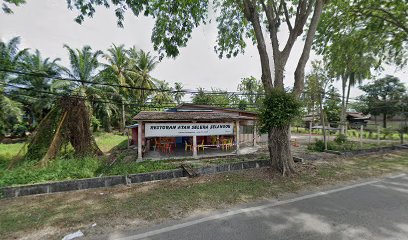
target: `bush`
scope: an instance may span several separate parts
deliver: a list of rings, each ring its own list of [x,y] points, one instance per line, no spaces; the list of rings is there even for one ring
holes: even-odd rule
[[[340,135],[336,137],[335,142],[339,144],[341,144],[347,142],[347,136],[344,134],[340,134]]]
[[[390,128],[383,128],[381,131],[381,132],[383,135],[383,139],[388,139],[386,138],[390,136],[391,134],[392,136],[393,130]]]
[[[28,130],[27,126],[23,124],[16,124],[18,125],[14,125],[13,128],[12,134],[13,136],[22,137],[26,135],[26,133]]]
[[[323,140],[316,140],[315,143],[310,144],[307,148],[312,151],[323,152],[325,149],[325,145]]]
[[[344,140],[345,135],[344,137],[341,137],[340,140],[336,141],[337,139],[335,141],[331,141],[327,142],[327,148],[328,150],[339,151],[344,151],[351,150],[355,149],[355,143],[350,141]],[[324,152],[325,148],[325,145],[323,140],[316,140],[315,143],[308,145],[308,150],[320,152]]]
[[[283,127],[287,126],[298,117],[301,113],[301,108],[302,104],[293,94],[280,90],[275,89],[266,95],[262,106],[260,110],[259,121],[260,131],[265,134],[270,129],[274,127]]]

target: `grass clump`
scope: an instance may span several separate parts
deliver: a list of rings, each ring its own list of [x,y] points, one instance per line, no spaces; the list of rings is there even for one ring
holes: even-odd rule
[[[375,143],[369,143],[365,142],[361,143],[357,141],[349,141],[342,137],[341,139],[336,139],[333,141],[328,141],[327,144],[327,150],[336,151],[351,151],[353,150],[368,149],[381,147]],[[320,152],[324,152],[325,150],[325,146],[324,141],[319,139],[312,143],[307,146],[307,149],[311,151]],[[384,144],[384,142],[381,146],[382,147],[386,146]],[[392,146],[391,142],[388,146]]]
[[[72,179],[96,177],[97,171],[101,166],[102,162],[96,158],[90,157],[85,157],[80,159],[69,159],[59,158],[52,161],[45,167],[41,167],[35,162],[24,162],[10,170],[3,169],[0,173],[0,187],[23,184],[37,183]]]
[[[171,163],[167,161],[155,161],[135,162],[133,161],[129,162],[119,161],[111,166],[107,165],[106,165],[99,171],[104,175],[123,175],[141,173],[151,172],[158,171],[175,169],[179,167],[179,164]]]
[[[73,179],[96,177],[97,172],[101,167],[102,163],[99,159],[91,157],[80,158],[82,159],[69,158],[71,159],[58,158],[50,162],[47,166],[41,167],[35,162],[24,162],[17,166],[9,170],[2,168],[0,172],[0,187],[15,185],[37,183],[53,181]]]

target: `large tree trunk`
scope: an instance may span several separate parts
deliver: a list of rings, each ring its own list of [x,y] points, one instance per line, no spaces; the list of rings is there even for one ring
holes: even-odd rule
[[[252,24],[256,40],[262,68],[262,81],[266,93],[270,92],[274,89],[284,89],[284,74],[287,61],[293,46],[296,40],[302,33],[304,27],[311,12],[314,6],[314,11],[306,38],[304,48],[295,73],[295,78],[294,93],[299,97],[303,90],[304,80],[304,71],[305,65],[308,61],[313,40],[322,11],[324,1],[322,0],[299,2],[298,11],[296,15],[295,23],[293,28],[287,15],[287,23],[290,32],[287,43],[281,52],[279,48],[277,19],[274,10],[274,5],[272,1],[265,2],[261,0],[262,8],[266,15],[273,53],[274,65],[274,81],[272,84],[272,76],[267,52],[259,15],[257,11],[257,1],[243,0],[243,6],[244,14],[247,20]],[[290,135],[290,124],[279,128],[275,127],[268,130],[268,147],[273,168],[285,175],[290,175],[295,172],[293,160],[291,152]],[[282,6],[287,14],[286,5],[282,5]]]
[[[323,9],[323,4],[324,6],[323,0],[317,0],[315,4],[314,11],[309,27],[309,29],[307,33],[305,42],[303,50],[297,66],[295,72],[294,93],[299,97],[303,91],[304,85],[305,67],[307,62],[308,62],[313,41]]]
[[[278,128],[276,127],[269,129],[268,136],[268,145],[271,162],[272,169],[277,170],[285,176],[289,176],[295,173],[293,157],[292,158],[290,139],[290,125]]]
[[[341,133],[344,134],[345,134],[345,130],[346,114],[346,98],[345,100],[346,92],[346,86],[348,77],[345,75],[343,75],[342,78],[342,103],[341,120],[340,118],[341,126]]]
[[[387,115],[385,112],[383,115],[383,128],[386,128],[387,126]]]

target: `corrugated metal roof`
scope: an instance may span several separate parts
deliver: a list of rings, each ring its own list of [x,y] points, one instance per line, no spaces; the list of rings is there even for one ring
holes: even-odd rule
[[[142,111],[136,115],[133,119],[135,120],[152,121],[197,121],[214,120],[255,120],[255,117],[239,116],[235,114],[215,112],[172,112],[150,111]]]

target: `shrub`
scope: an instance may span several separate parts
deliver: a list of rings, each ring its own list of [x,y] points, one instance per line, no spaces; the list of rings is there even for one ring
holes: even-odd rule
[[[293,94],[285,92],[286,91],[276,89],[267,94],[265,98],[262,106],[260,110],[259,120],[260,126],[260,131],[265,134],[270,128],[277,127],[283,127],[287,126],[298,117],[301,113],[301,108],[302,104]]]
[[[308,145],[308,150],[322,152],[325,150],[325,145],[323,140],[317,140],[313,143]]]
[[[18,125],[14,125],[12,133],[13,136],[22,137],[26,135],[26,133],[28,130],[27,126],[24,124],[16,124]]]
[[[345,134],[341,134],[337,136],[335,140],[336,143],[341,144],[346,142],[347,140],[347,136]]]

